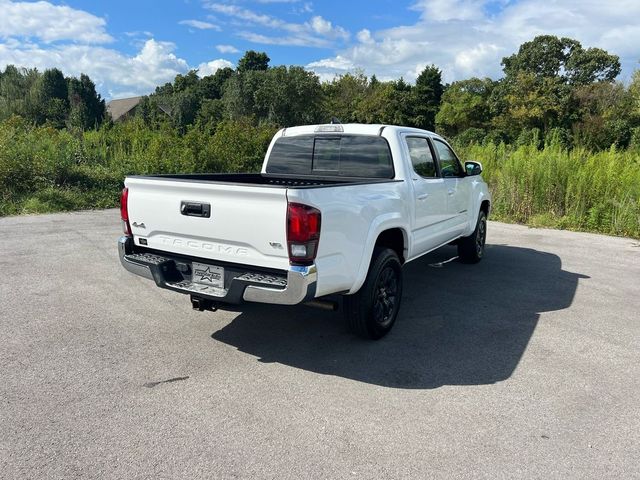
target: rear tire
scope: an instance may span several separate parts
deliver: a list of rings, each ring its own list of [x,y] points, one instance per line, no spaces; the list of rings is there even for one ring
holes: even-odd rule
[[[350,331],[364,338],[375,340],[382,338],[390,331],[396,320],[400,307],[402,292],[402,267],[396,252],[388,248],[375,247],[372,259],[366,279],[359,291],[352,295],[344,296],[344,311],[346,324]]]
[[[470,236],[459,239],[458,244],[458,253],[460,261],[464,263],[471,264],[478,263],[484,255],[486,239],[487,224],[487,220],[485,212],[481,210],[479,213],[475,230]]]

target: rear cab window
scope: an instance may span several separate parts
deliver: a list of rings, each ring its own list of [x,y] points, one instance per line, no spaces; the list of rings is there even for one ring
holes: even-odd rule
[[[391,153],[388,143],[383,137],[370,135],[328,134],[304,135],[288,137],[280,137],[275,141],[267,162],[266,172],[272,174],[281,174],[370,178],[391,179],[395,177]]]

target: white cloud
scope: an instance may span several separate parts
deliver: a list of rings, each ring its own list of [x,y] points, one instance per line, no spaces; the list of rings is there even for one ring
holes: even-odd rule
[[[139,37],[146,37],[150,38],[154,36],[152,32],[148,31],[127,31],[123,33],[128,37],[134,38]]]
[[[216,45],[216,48],[219,52],[227,54],[239,53],[239,50],[235,47],[231,45]]]
[[[369,44],[374,42],[374,40],[371,35],[371,32],[367,29],[363,29],[357,33],[357,38],[359,42]]]
[[[484,4],[489,3],[485,0],[419,0],[411,9],[421,11],[421,18],[426,21],[472,20],[483,17],[483,10]]]
[[[217,70],[227,67],[230,68],[234,68],[234,64],[228,60],[222,59],[217,59],[207,62],[201,63],[198,67],[198,76],[202,77],[215,74]]]
[[[297,10],[298,13],[309,13],[313,12],[313,7],[311,2],[305,2],[300,9]]]
[[[221,31],[221,28],[218,26],[209,22],[202,21],[198,20],[192,20],[183,20],[179,22],[179,24],[202,30],[209,30],[209,29],[217,31]]]
[[[268,36],[252,32],[244,31],[240,31],[238,36],[250,42],[269,45],[291,46],[308,47],[326,47],[327,43],[325,40],[312,37],[290,35],[286,36]]]
[[[310,63],[306,68],[317,69],[326,69],[343,71],[347,71],[355,69],[356,65],[350,60],[339,55],[334,58],[325,59]]]
[[[640,42],[640,3],[636,0],[621,0],[614,2],[603,2],[599,0],[584,0],[578,4],[571,0],[556,0],[542,3],[537,0],[522,0],[518,2],[482,0],[420,0],[411,8],[419,12],[419,19],[412,25],[400,26],[372,32],[364,28],[356,36],[358,42],[336,52],[334,56],[309,63],[306,67],[325,77],[359,69],[370,75],[375,73],[380,78],[404,78],[412,82],[426,65],[434,64],[443,70],[443,79],[448,82],[473,76],[489,76],[498,79],[502,74],[501,59],[517,51],[521,44],[541,34],[549,34],[577,39],[586,47],[599,47],[620,56],[623,67],[622,79],[629,78],[639,59],[637,46]]]
[[[311,20],[310,24],[313,31],[318,34],[324,36],[328,38],[336,38],[346,40],[349,38],[349,33],[343,28],[338,26],[334,27],[331,22],[327,20],[320,16],[314,16]]]
[[[255,43],[296,46],[321,47],[330,47],[336,41],[347,41],[350,36],[349,32],[342,27],[333,25],[330,21],[320,16],[313,16],[310,21],[302,23],[291,23],[270,15],[263,14],[235,5],[216,3],[206,3],[205,6],[216,13],[225,15],[244,22],[243,26],[248,27],[237,34],[245,39]],[[275,30],[284,32],[285,35],[271,36],[247,30],[252,25],[269,28]]]
[[[493,60],[496,56],[500,54],[501,50],[497,45],[486,43],[481,43],[476,46],[469,49],[463,50],[456,54],[454,61],[456,71],[461,73],[464,77],[479,76],[483,76],[483,66],[488,62]]]
[[[248,9],[233,5],[214,3],[208,3],[204,5],[211,10],[216,12],[250,22],[272,28],[283,28],[287,23],[283,21],[271,16],[254,12]]]
[[[64,40],[82,43],[98,44],[111,42],[113,38],[105,32],[106,20],[84,11],[61,5],[54,5],[46,1],[30,2],[12,2],[8,0],[0,0],[0,10],[2,18],[0,22],[0,38],[21,37],[38,38],[47,43]]]

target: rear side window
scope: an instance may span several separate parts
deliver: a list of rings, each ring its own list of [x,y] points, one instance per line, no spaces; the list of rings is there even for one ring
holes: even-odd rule
[[[406,140],[409,151],[412,164],[414,171],[419,175],[426,178],[432,178],[437,177],[436,167],[432,151],[426,138],[418,137],[408,137]]]
[[[378,136],[362,135],[304,135],[278,138],[273,147],[267,163],[266,173],[329,176],[380,178],[393,178],[394,174],[392,160],[388,144],[384,138]]]

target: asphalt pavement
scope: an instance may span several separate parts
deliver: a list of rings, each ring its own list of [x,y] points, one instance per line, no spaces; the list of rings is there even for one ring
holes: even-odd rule
[[[117,210],[0,218],[0,478],[36,478],[256,478],[260,479],[359,478],[640,478],[640,244],[637,240],[489,222],[487,256],[480,264],[440,263],[456,254],[450,246],[405,266],[405,291],[399,319],[391,334],[379,342],[364,341],[345,333],[341,314],[312,308],[253,305],[213,313],[193,311],[187,296],[156,288],[154,283],[126,272],[118,262],[116,242],[121,230]]]

